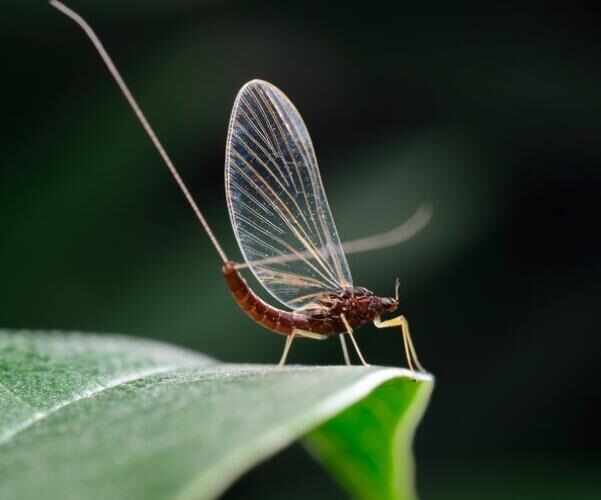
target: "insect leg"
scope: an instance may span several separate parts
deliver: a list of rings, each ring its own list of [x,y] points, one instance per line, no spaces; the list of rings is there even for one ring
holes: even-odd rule
[[[353,344],[356,351],[361,362],[365,366],[370,366],[365,360],[354,337],[352,328],[348,322],[344,314],[339,315],[347,330],[347,332]]]
[[[342,349],[345,362],[346,365],[351,365],[350,357],[349,356],[347,347],[346,342],[344,338],[344,334],[340,334],[339,337],[341,344]]]
[[[426,371],[421,364],[419,360],[414,346],[411,337],[408,322],[405,317],[401,315],[395,318],[383,321],[378,316],[374,321],[374,325],[378,328],[388,328],[398,326],[402,327],[401,328],[407,361],[410,368],[413,372],[413,361],[418,368],[422,372]]]
[[[277,366],[285,366],[286,359],[292,344],[292,342],[296,336],[300,336],[317,340],[322,340],[328,337],[327,336],[320,334],[300,329],[293,329],[292,333],[287,336],[285,345],[283,353],[279,362]]]
[[[316,340],[323,340],[327,338],[327,336],[322,334],[317,333],[306,330],[298,329],[294,328],[296,329],[293,329],[292,335],[296,335],[299,336]]]
[[[293,334],[288,335],[286,339],[284,350],[282,354],[281,358],[278,364],[278,366],[284,366],[286,361],[286,359],[295,336],[294,332]]]

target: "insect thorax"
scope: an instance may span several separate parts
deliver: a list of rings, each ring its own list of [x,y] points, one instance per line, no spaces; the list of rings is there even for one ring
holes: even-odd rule
[[[354,288],[349,288],[334,292],[326,293],[319,297],[312,306],[309,306],[304,312],[312,317],[317,319],[338,318],[343,314],[353,328],[360,326],[371,321],[388,309],[384,302],[388,300],[374,295],[374,293],[362,287],[356,287]]]

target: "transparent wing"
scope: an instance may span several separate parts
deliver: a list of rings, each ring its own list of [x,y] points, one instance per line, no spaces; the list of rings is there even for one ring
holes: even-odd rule
[[[412,216],[407,219],[400,225],[388,231],[375,234],[362,238],[342,242],[342,247],[344,251],[345,255],[360,253],[394,246],[407,241],[411,239],[428,225],[432,217],[433,211],[431,206],[424,204],[417,209]],[[297,254],[290,254],[253,261],[252,264],[259,265],[270,263],[296,261],[301,257]],[[250,262],[236,263],[235,268],[239,270],[250,267]],[[306,251],[303,255],[309,255]]]
[[[352,286],[352,278],[328,204],[311,140],[302,118],[290,100],[276,87],[264,81],[254,80],[244,85],[237,95],[231,115],[226,150],[225,182],[228,207],[233,228],[242,253],[251,270],[267,291],[283,304],[295,309],[305,306],[322,293]],[[270,261],[269,259],[291,254],[298,258],[293,261]]]

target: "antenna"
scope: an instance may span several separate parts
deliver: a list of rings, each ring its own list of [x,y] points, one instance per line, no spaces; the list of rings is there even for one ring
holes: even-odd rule
[[[192,208],[196,216],[208,235],[219,256],[225,264],[228,260],[225,253],[221,247],[217,239],[184,183],[170,158],[166,152],[142,111],[98,37],[86,21],[78,14],[59,1],[55,0],[50,0],[50,5],[58,10],[74,21],[87,35],[98,52],[121,91],[167,167]]]

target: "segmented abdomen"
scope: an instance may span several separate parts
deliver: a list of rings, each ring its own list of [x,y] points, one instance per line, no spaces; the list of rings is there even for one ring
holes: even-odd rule
[[[316,319],[300,313],[281,310],[268,304],[255,294],[248,286],[246,282],[235,268],[233,262],[227,262],[222,266],[222,271],[232,294],[235,300],[245,313],[262,326],[276,333],[283,335],[290,335],[296,329],[327,335],[333,335],[341,332],[338,323],[334,318]]]

